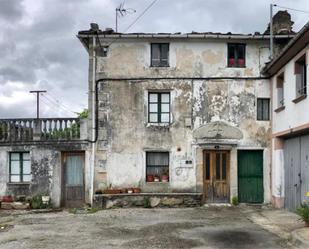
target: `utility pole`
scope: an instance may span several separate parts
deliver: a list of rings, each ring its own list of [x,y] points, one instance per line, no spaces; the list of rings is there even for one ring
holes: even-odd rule
[[[48,91],[44,90],[38,90],[34,91],[30,91],[30,93],[36,93],[37,97],[37,119],[39,119],[39,99],[40,93],[45,93]]]

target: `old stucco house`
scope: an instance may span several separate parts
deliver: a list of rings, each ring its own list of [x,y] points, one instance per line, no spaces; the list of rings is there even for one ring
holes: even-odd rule
[[[269,34],[239,34],[201,33],[177,34],[115,33],[111,28],[101,32],[97,24],[92,24],[90,30],[80,31],[78,37],[89,54],[89,106],[90,113],[89,130],[90,138],[97,140],[92,147],[92,158],[95,166],[93,170],[93,189],[139,187],[144,193],[201,193],[206,202],[229,202],[234,196],[241,202],[258,203],[271,202],[271,161],[270,88],[269,79],[263,75],[261,70],[269,60]],[[277,52],[293,35],[290,21],[284,31],[276,30],[274,38]]]
[[[271,102],[273,84],[269,80],[268,72],[262,71],[269,58],[269,30],[262,34],[180,33],[171,34],[117,33],[110,29],[102,31],[93,23],[90,30],[80,31],[77,36],[89,54],[89,97],[88,101],[89,113],[88,120],[55,118],[51,119],[0,119],[0,195],[29,196],[38,195],[49,195],[54,206],[77,206],[97,200],[95,194],[97,190],[138,187],[146,195],[170,194],[174,195],[201,196],[205,202],[229,202],[234,198],[241,202],[254,203],[267,203],[271,201],[274,186],[271,168],[272,143],[271,116],[275,107]],[[278,12],[274,17],[274,41],[276,54],[294,36],[290,15],[286,12]]]
[[[274,60],[264,69],[264,73],[270,76],[271,91],[273,103],[272,111],[272,189],[273,203],[279,207],[283,207],[294,210],[307,198],[306,196],[309,189],[309,116],[308,107],[309,109],[309,100],[307,99],[308,83],[308,66],[309,55],[308,51],[309,33],[309,23],[307,23]]]

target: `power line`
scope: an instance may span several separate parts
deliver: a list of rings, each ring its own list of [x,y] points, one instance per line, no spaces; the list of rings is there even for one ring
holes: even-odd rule
[[[69,107],[61,102],[61,101],[57,99],[58,98],[48,92],[46,94],[50,96],[50,98],[54,99],[58,104],[63,106],[65,108],[69,110],[70,110],[70,107]]]
[[[153,0],[145,9],[130,25],[123,31],[123,33],[127,32],[143,15],[159,0]]]
[[[300,12],[307,13],[309,14],[309,11],[296,9],[287,7],[274,4],[273,6],[284,9],[293,10],[291,11],[296,11]]]
[[[63,111],[67,112],[68,113],[72,113],[76,114],[76,113],[70,110],[63,107],[56,102],[44,95],[41,96],[48,101],[48,102],[53,106],[51,107],[55,109],[55,105],[56,106]]]
[[[51,95],[47,93],[50,97],[49,97],[45,95],[43,96],[51,102],[53,102],[53,104],[58,106],[59,108],[63,108],[62,109],[75,114],[78,113],[71,110],[71,109],[63,104],[58,100]]]
[[[54,103],[53,103],[49,100],[46,98],[42,96],[43,97],[42,101],[47,105],[48,105],[49,108],[55,111],[59,111],[60,110],[62,112],[64,112],[70,115],[69,112],[61,108],[56,109],[58,108],[56,108]],[[47,100],[48,102],[45,101]]]

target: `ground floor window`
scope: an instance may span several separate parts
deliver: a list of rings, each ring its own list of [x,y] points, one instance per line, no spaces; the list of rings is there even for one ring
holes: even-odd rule
[[[146,152],[146,181],[149,182],[168,182],[169,180],[169,152]]]
[[[30,182],[31,180],[31,170],[30,153],[28,152],[11,152],[10,155],[10,165],[9,170],[10,178],[10,182]]]

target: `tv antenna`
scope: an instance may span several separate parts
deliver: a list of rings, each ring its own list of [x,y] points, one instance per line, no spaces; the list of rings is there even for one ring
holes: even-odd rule
[[[116,27],[115,29],[117,33],[118,31],[118,15],[122,17],[127,15],[128,14],[132,14],[136,12],[136,10],[131,8],[124,8],[124,3],[126,2],[122,2],[115,10],[116,20]]]

